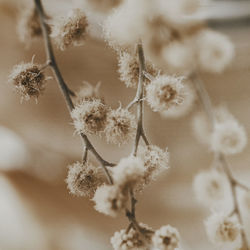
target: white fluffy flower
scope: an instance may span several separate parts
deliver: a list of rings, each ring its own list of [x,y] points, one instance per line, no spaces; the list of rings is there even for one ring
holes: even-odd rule
[[[95,203],[95,209],[101,213],[114,217],[123,209],[127,206],[126,205],[128,198],[127,190],[125,189],[121,189],[119,186],[115,185],[104,185],[99,187],[98,187],[93,198],[93,200]]]
[[[199,202],[206,206],[212,206],[216,205],[221,202],[225,201],[226,197],[229,193],[230,196],[230,187],[227,179],[225,175],[213,169],[214,170],[209,170],[203,171],[196,175],[193,182],[193,186],[196,197]]]
[[[183,102],[179,105],[177,106],[173,106],[167,110],[162,112],[160,112],[161,116],[165,118],[171,118],[176,119],[189,113],[192,109],[194,105],[196,99],[196,95],[195,91],[191,85],[186,83],[186,84],[183,85],[183,89],[181,90],[183,98]]]
[[[201,69],[206,71],[213,72],[220,72],[224,70],[229,64],[232,60],[234,56],[234,49],[233,45],[228,38],[224,35],[214,31],[210,30],[204,30],[199,33],[197,38],[198,48],[198,62]]]
[[[144,172],[143,177],[137,186],[137,189],[140,190],[146,185],[150,183],[152,181],[156,179],[156,177],[160,175],[163,171],[168,169],[169,167],[169,153],[166,147],[166,150],[162,150],[162,149],[154,145],[151,145],[147,146],[139,146],[138,149],[138,155],[142,160],[144,164]]]
[[[98,186],[100,186],[103,182],[99,176],[98,175],[97,168],[92,165],[89,163],[83,164],[79,162],[77,162],[69,166],[68,176],[67,177],[66,181],[69,191],[73,194],[79,196],[88,196],[92,197],[94,194]]]
[[[113,169],[113,174],[114,182],[118,185],[123,186],[127,184],[133,185],[140,180],[140,179],[143,175],[145,170],[144,168],[143,161],[138,157],[130,156],[125,158],[121,159],[117,166]]]
[[[52,24],[52,31],[51,36],[54,40],[57,46],[62,50],[63,50],[71,46],[79,46],[84,44],[84,40],[86,35],[86,32],[88,25],[87,19],[85,13],[80,9],[74,9],[69,11],[68,15],[64,17],[58,17],[60,18],[54,20]]]
[[[232,249],[232,250],[240,248],[242,243],[240,229],[241,231],[241,226],[235,217],[229,217],[227,216],[223,213],[213,213],[205,222],[206,231],[210,241],[219,247],[221,247],[219,249],[227,250]]]
[[[119,108],[118,109],[108,112],[106,125],[105,127],[105,131],[104,131],[107,141],[108,142],[121,145],[122,144],[126,144],[129,140],[135,136],[136,130],[136,125],[135,116],[128,111],[127,109]]]
[[[123,229],[117,232],[115,232],[111,239],[111,243],[113,247],[114,250],[143,250],[147,249],[147,247],[145,243],[145,238],[143,241],[141,238],[142,236],[133,228],[131,228],[127,233],[125,229]],[[139,225],[143,231],[143,229],[147,230],[149,228],[145,225],[142,225],[141,222]],[[144,236],[147,237],[146,233]]]
[[[162,75],[155,78],[147,85],[146,90],[146,99],[152,110],[156,112],[159,111],[164,111],[174,106],[180,105],[183,101],[182,88],[183,90],[183,85],[182,81],[183,79],[184,78],[171,76]]]
[[[176,228],[171,227],[173,226],[168,225],[167,226],[163,226],[155,232],[155,233],[152,238],[152,242],[154,247],[158,250],[177,250],[180,246],[180,237],[179,233]]]
[[[223,122],[217,122],[214,127],[214,131],[212,132],[211,143],[211,147],[213,151],[221,152],[225,154],[235,154],[241,152],[245,147],[247,143],[247,138],[245,130],[236,120],[230,119],[230,120]]]
[[[102,103],[100,99],[95,99],[91,100],[87,100],[75,106],[75,107],[71,113],[71,116],[73,120],[76,131],[76,132],[80,133],[84,133],[97,134],[104,131],[106,123],[107,115],[107,114],[109,110],[107,106]]]

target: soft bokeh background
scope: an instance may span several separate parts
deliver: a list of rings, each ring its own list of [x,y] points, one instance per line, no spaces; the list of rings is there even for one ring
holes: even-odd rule
[[[63,99],[54,80],[48,82],[45,95],[39,99],[38,105],[33,101],[20,103],[19,99],[7,82],[8,75],[13,66],[21,61],[29,62],[34,54],[36,62],[44,63],[45,57],[42,41],[37,41],[27,50],[18,40],[16,32],[16,12],[14,6],[21,1],[16,0],[6,1],[0,0],[0,145],[0,250],[85,250],[110,249],[109,240],[115,231],[127,226],[127,221],[124,216],[114,219],[99,214],[93,208],[93,203],[87,199],[74,197],[67,192],[65,181],[67,165],[81,158],[81,143],[78,137],[73,135],[73,127]],[[207,241],[203,225],[203,221],[210,212],[197,203],[193,196],[192,181],[194,174],[210,165],[212,156],[205,146],[201,146],[194,138],[191,127],[191,117],[199,107],[198,102],[191,114],[178,120],[165,120],[146,108],[145,125],[151,142],[162,147],[168,147],[171,154],[171,169],[155,183],[146,189],[143,194],[138,196],[138,207],[137,212],[139,220],[155,228],[168,223],[179,229],[186,250],[210,250],[214,249]],[[64,52],[56,51],[59,65],[66,80],[76,90],[84,80],[94,84],[102,82],[101,91],[107,102],[114,107],[119,107],[119,100],[125,105],[134,97],[134,91],[128,89],[118,80],[116,56],[112,50],[100,40],[89,37],[85,46],[69,49]],[[236,57],[229,69],[223,75],[203,75],[206,86],[215,104],[226,103],[227,107],[245,127],[250,136],[250,43],[250,25],[231,25],[219,28],[230,36],[236,47]],[[207,5],[203,8],[203,15],[211,17],[250,15],[250,1],[237,1],[244,6],[238,9],[233,2],[224,1]],[[229,158],[234,174],[246,183],[250,183],[250,145],[241,154]],[[109,160],[116,161],[130,152],[130,145],[119,148],[109,145],[98,138],[90,138],[99,151]],[[46,0],[46,6],[51,13],[65,10],[70,7],[71,1]]]

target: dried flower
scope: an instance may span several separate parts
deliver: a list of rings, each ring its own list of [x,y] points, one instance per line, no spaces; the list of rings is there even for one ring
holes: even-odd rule
[[[88,26],[87,18],[86,17],[83,11],[79,9],[74,9],[70,11],[66,17],[62,17],[55,20],[52,24],[52,30],[51,37],[53,37],[55,41],[55,42],[60,49],[63,50],[71,46],[78,46],[83,45],[86,34],[86,30]]]
[[[20,41],[27,44],[28,42],[28,44],[33,40],[42,36],[42,31],[38,14],[35,8],[33,6],[32,8],[26,7],[27,8],[23,8],[20,14],[20,17],[18,21],[17,30],[19,37]]]
[[[126,86],[129,87],[136,88],[138,84],[139,78],[139,65],[137,57],[132,55],[132,54],[125,52],[121,52],[119,58],[119,59],[118,65],[119,67],[118,71],[120,75],[120,80],[125,83]],[[157,76],[157,71],[153,65],[147,61],[146,66],[147,72],[153,76]],[[149,80],[145,79],[145,83],[149,83]]]
[[[141,190],[144,186],[149,184],[152,180],[155,180],[158,175],[169,168],[169,153],[166,147],[166,150],[162,150],[162,149],[154,145],[151,145],[147,146],[139,146],[138,149],[138,155],[142,160],[144,164],[144,168],[145,168],[143,177],[137,186],[137,190]]]
[[[179,233],[176,228],[171,227],[173,226],[168,225],[167,226],[163,226],[155,232],[155,233],[152,238],[152,242],[154,247],[158,250],[175,250],[180,247],[180,237]]]
[[[221,152],[225,154],[235,154],[241,152],[245,147],[247,143],[247,138],[246,133],[244,127],[239,124],[236,120],[231,119],[224,122],[219,122],[215,123],[214,130],[212,134],[211,143],[211,147],[213,151],[217,152]]]
[[[107,140],[110,143],[119,144],[124,144],[128,142],[129,140],[135,136],[136,128],[136,124],[134,115],[130,113],[127,109],[119,108],[118,109],[110,111],[107,116],[107,120],[105,130],[104,132]]]
[[[113,247],[114,250],[146,250],[147,248],[147,243],[149,242],[145,242],[145,239],[142,239],[142,237],[139,232],[138,232],[133,228],[131,228],[128,232],[124,229],[120,230],[119,232],[115,232],[111,239],[111,243]],[[142,232],[146,232],[149,230],[151,231],[151,230],[148,226],[141,223],[139,225],[141,229]],[[149,241],[150,239],[146,233],[144,235],[144,237]]]
[[[235,217],[229,217],[222,213],[213,213],[205,222],[206,231],[210,241],[216,245],[217,245],[222,249],[238,249],[240,248],[242,243],[241,240],[241,235],[240,233],[241,227],[239,223]]]
[[[220,172],[216,171],[218,170],[212,169],[214,170],[209,170],[203,171],[196,175],[193,182],[193,186],[194,190],[197,200],[206,206],[211,206],[216,205],[216,203],[225,201],[225,199],[228,194],[230,195],[230,187],[226,176]]]
[[[95,167],[89,163],[85,163],[85,164],[78,162],[77,162],[67,167],[69,168],[68,175],[66,181],[68,188],[70,192],[71,193],[78,196],[86,196],[93,197],[94,194],[98,186],[99,186],[103,183],[102,179],[98,176],[98,172],[96,167]]]
[[[206,71],[218,73],[223,71],[229,64],[232,60],[234,56],[234,49],[233,45],[228,38],[224,35],[214,31],[210,30],[204,30],[199,33],[197,38],[198,48],[198,63],[201,69]]]
[[[41,65],[35,64],[32,62],[30,63],[22,63],[15,66],[14,67],[9,77],[9,81],[13,83],[17,92],[21,94],[21,98],[27,100],[28,100],[33,97],[37,99],[44,91],[45,87],[45,83],[48,78],[46,78],[42,70],[41,69]]]
[[[151,83],[147,85],[146,90],[146,99],[152,110],[156,112],[159,111],[164,111],[174,106],[180,105],[183,101],[182,90],[183,86],[182,82],[183,78],[171,76],[161,75],[152,80]]]
[[[107,115],[107,114],[109,110],[107,106],[102,103],[100,99],[92,99],[94,100],[90,100],[84,101],[76,106],[71,113],[75,128],[78,133],[98,134],[104,131],[106,125]]]
[[[125,209],[127,201],[128,201],[128,190],[123,188],[122,190],[120,186],[114,185],[105,185],[98,187],[95,194],[93,198],[93,200],[95,203],[95,209],[101,213],[114,217],[122,210]]]
[[[138,182],[143,175],[145,170],[144,168],[143,161],[138,157],[130,156],[120,160],[118,164],[113,170],[113,177],[116,184],[122,186],[129,186],[127,185],[133,186]]]
[[[186,84],[183,85],[183,89],[181,90],[183,98],[183,102],[179,105],[170,107],[168,110],[159,113],[165,118],[169,118],[176,119],[180,117],[188,114],[192,109],[194,105],[196,98],[196,93],[192,86],[191,85],[186,83]]]

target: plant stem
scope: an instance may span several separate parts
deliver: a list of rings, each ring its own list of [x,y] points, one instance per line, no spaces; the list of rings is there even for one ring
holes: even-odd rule
[[[51,68],[53,71],[55,77],[62,93],[67,105],[67,107],[70,113],[74,108],[74,105],[71,96],[74,95],[65,82],[56,61],[51,41],[49,34],[49,27],[46,21],[46,17],[41,0],[34,0],[37,12],[39,16],[41,27],[42,29],[45,46],[46,53],[47,57],[47,63]],[[91,151],[96,158],[101,164],[108,180],[111,185],[113,182],[112,177],[109,172],[106,166],[110,166],[111,167],[116,165],[112,163],[110,163],[102,158],[85,134],[81,133],[81,135],[80,135],[85,146],[89,151]]]
[[[248,244],[245,231],[243,227],[244,227],[241,213],[239,207],[239,205],[237,197],[237,187],[240,187],[246,189],[247,187],[241,184],[236,180],[235,179],[231,170],[226,160],[225,155],[219,152],[215,152],[214,157],[222,164],[222,168],[228,179],[230,184],[232,197],[233,199],[233,206],[234,206],[232,215],[233,214],[235,214],[238,218],[239,222],[242,226],[241,230],[242,244],[243,244],[242,249],[249,250]],[[193,74],[190,78],[192,79],[194,83],[198,93],[198,95],[204,110],[208,116],[211,127],[214,128],[215,118],[212,103],[209,95],[202,81],[197,75]]]

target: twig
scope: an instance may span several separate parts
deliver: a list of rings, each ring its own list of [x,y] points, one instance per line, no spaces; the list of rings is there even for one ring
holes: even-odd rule
[[[241,230],[241,234],[243,245],[243,249],[249,250],[248,244],[245,231],[243,227],[243,222],[241,213],[239,208],[239,204],[237,198],[237,192],[236,188],[239,187],[249,190],[247,187],[239,183],[234,177],[228,164],[224,155],[225,154],[219,153],[221,152],[216,152],[214,156],[216,161],[217,160],[221,163],[222,167],[222,168],[228,179],[230,184],[232,197],[233,199],[233,207],[234,205],[233,211],[230,215],[235,214],[238,218],[239,222],[242,226]],[[208,94],[202,81],[197,75],[193,74],[191,77],[194,83],[196,88],[202,105],[209,119],[212,128],[214,127],[215,119],[211,100]]]
[[[53,71],[54,74],[58,84],[66,102],[69,112],[70,112],[74,109],[74,105],[71,96],[75,96],[74,95],[73,91],[71,91],[65,82],[63,78],[59,68],[57,64],[52,45],[51,40],[49,34],[49,27],[47,23],[46,22],[46,14],[45,14],[41,0],[34,0],[37,12],[39,16],[41,27],[42,29],[45,46],[47,58],[47,62]],[[112,177],[109,172],[107,168],[107,166],[113,167],[115,164],[109,162],[103,159],[100,155],[96,150],[86,135],[82,133],[81,136],[83,142],[85,146],[89,151],[91,151],[96,158],[101,164],[103,168],[107,178],[110,184],[114,183],[113,182]]]

